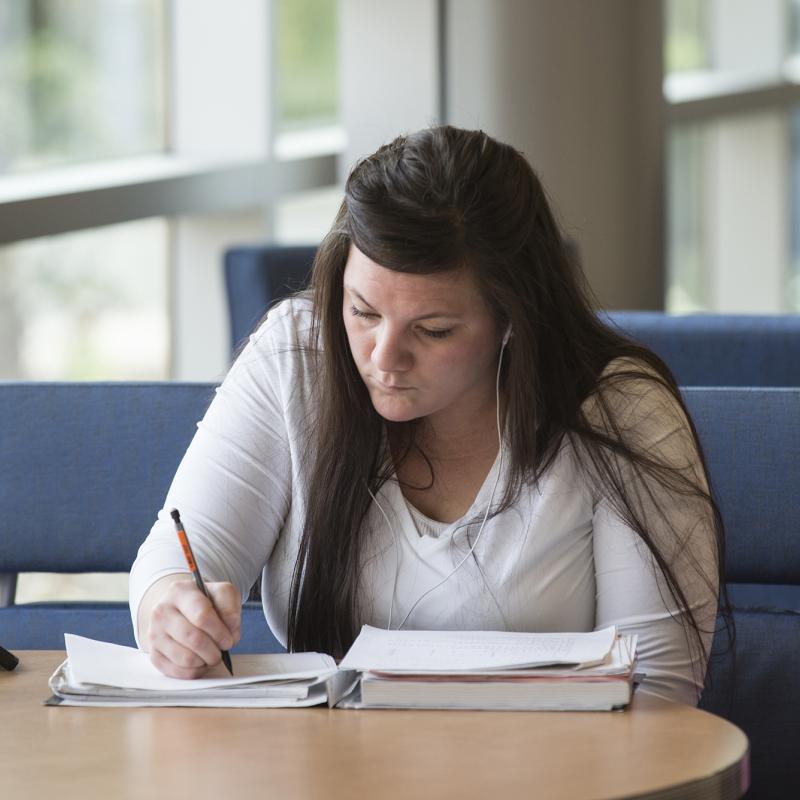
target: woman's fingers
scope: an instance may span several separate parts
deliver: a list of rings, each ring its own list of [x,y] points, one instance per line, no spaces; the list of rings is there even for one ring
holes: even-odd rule
[[[191,627],[204,634],[215,644],[218,651],[231,649],[235,642],[232,632],[222,620],[221,615],[209,599],[195,587],[194,591],[180,590],[175,604],[179,613],[187,620]],[[196,652],[203,655],[195,646],[201,647],[204,640],[187,629],[183,629],[185,634],[190,635],[190,639],[186,639],[182,633],[178,639]],[[221,593],[215,589],[214,594],[215,599]],[[229,616],[230,610],[226,608],[224,612]]]
[[[221,661],[221,650],[229,650],[239,639],[241,623],[241,606],[238,591],[228,582],[216,582],[205,585],[213,600],[213,604],[191,581],[177,581],[171,585],[153,609],[147,639],[152,662],[163,674],[180,678],[196,678]]]
[[[240,594],[230,582],[210,582],[206,586],[218,615],[233,638],[233,642],[229,647],[233,646],[239,641],[241,633],[241,622],[242,608]]]
[[[168,636],[163,636],[155,647],[150,652],[151,661],[157,669],[167,676],[183,679],[192,679],[201,677],[208,671],[209,667],[198,655]]]
[[[200,664],[190,663],[182,663],[174,659],[172,660],[180,666],[190,667],[203,665],[212,666],[220,662],[221,654],[221,649],[227,649],[223,645],[219,645],[204,629],[196,625],[177,608],[172,608],[164,620],[163,631],[165,639],[174,641],[179,646],[199,660]],[[179,651],[167,650],[163,647],[158,648],[166,655],[171,655],[173,651],[179,656]],[[228,642],[232,640],[230,633],[226,633]],[[224,628],[218,618],[216,623]]]

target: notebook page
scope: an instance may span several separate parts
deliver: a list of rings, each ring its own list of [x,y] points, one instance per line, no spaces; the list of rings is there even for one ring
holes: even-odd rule
[[[532,633],[485,631],[389,631],[365,625],[339,667],[347,669],[404,672],[454,672],[541,666],[556,664],[582,664],[602,663],[612,648],[617,633],[614,625],[599,631],[586,633]]]
[[[234,670],[237,674],[231,677],[221,665],[218,674],[208,678],[186,680],[168,677],[160,673],[152,664],[147,654],[134,648],[98,641],[71,634],[65,634],[65,638],[71,681],[75,683],[104,685],[128,688],[146,689],[161,692],[183,691],[188,692],[215,687],[238,685],[270,680],[320,677],[324,678],[336,672],[336,664],[329,655],[315,653],[269,654],[259,659],[260,672]]]

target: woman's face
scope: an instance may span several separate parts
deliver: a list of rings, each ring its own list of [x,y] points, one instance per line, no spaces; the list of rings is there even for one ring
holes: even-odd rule
[[[385,419],[399,422],[424,417],[446,419],[450,424],[494,408],[496,375],[500,335],[496,322],[480,295],[474,277],[465,269],[442,274],[420,275],[397,272],[380,266],[351,245],[344,275],[343,318],[352,354],[376,410]]]

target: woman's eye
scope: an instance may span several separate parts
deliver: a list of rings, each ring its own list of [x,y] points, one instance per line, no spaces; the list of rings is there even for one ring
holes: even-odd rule
[[[441,339],[445,338],[451,334],[452,330],[448,329],[438,330],[434,329],[420,328],[419,330],[426,336],[437,339]],[[362,310],[351,304],[350,309],[351,314],[356,317],[370,319],[374,318],[378,316],[376,313],[368,312]]]
[[[422,329],[425,334],[426,335],[433,338],[437,338],[441,339],[446,337],[451,334],[451,329],[441,330]]]
[[[350,309],[351,313],[355,316],[365,318],[369,318],[375,315],[363,311],[352,305]]]

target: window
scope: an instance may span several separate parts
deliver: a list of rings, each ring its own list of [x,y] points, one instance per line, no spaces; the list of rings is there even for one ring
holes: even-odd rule
[[[0,329],[0,377],[31,379],[155,379],[220,380],[231,357],[222,276],[222,253],[228,245],[276,238],[315,241],[331,221],[336,206],[337,156],[345,144],[338,124],[338,3],[334,0],[285,0],[220,3],[216,0],[18,0],[0,4]],[[21,575],[17,595],[20,603],[50,597],[125,597],[121,577],[47,576]],[[281,149],[275,139],[286,136]]]
[[[31,240],[0,249],[0,305],[6,329],[0,340],[0,377],[35,380],[166,379],[169,365],[167,283],[168,224],[162,219],[154,219]]]
[[[5,122],[0,153],[0,302],[8,313],[3,321],[6,336],[0,348],[0,369],[5,377],[219,379],[230,357],[221,272],[222,250],[232,244],[284,235],[282,204],[295,194],[336,184],[336,155],[345,145],[338,132],[337,0],[281,0],[225,6],[210,0],[21,0],[0,6],[0,112]],[[133,341],[147,313],[154,320],[146,354],[122,356],[125,325]],[[53,329],[58,318],[62,337],[62,354],[34,355],[45,329]],[[304,233],[302,214],[291,225],[291,238],[318,239],[320,225],[316,217]],[[97,348],[113,314],[119,330],[113,355]],[[132,265],[139,265],[140,281],[125,279]],[[208,59],[208,41],[215,41],[215,59]],[[20,314],[20,306],[33,300],[38,305]],[[54,311],[56,284],[60,293],[58,312]]]
[[[671,122],[668,134],[668,268],[667,309],[676,312],[703,310],[726,312],[773,313],[799,311],[800,213],[800,121],[800,3],[795,0],[764,0],[758,3],[739,2],[734,5],[703,0],[665,0],[664,93]]]
[[[165,4],[156,0],[129,0],[120,3],[101,0],[16,0],[0,5],[0,117],[4,134],[0,140],[0,173],[29,171],[63,164],[160,151],[166,147],[164,22]]]
[[[337,4],[336,0],[276,0],[277,26],[277,127],[282,131],[330,125],[338,122],[339,95]]]

